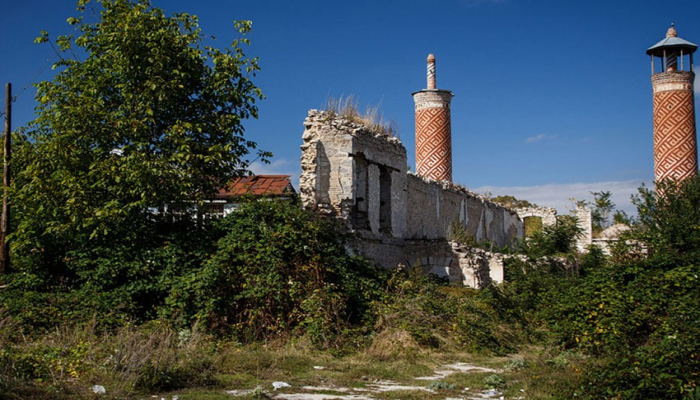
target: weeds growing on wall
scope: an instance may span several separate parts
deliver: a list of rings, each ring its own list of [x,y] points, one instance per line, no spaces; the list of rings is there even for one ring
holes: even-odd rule
[[[392,121],[387,121],[381,113],[379,105],[373,106],[367,106],[363,112],[359,105],[359,101],[352,95],[336,98],[329,98],[325,107],[326,111],[334,115],[344,116],[352,121],[365,125],[372,133],[390,136],[395,136],[397,133]]]

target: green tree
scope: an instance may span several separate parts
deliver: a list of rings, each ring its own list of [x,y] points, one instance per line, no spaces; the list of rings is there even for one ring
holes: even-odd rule
[[[615,205],[611,198],[613,194],[609,191],[602,191],[600,192],[591,192],[594,198],[594,199],[591,205],[593,206],[592,213],[593,230],[599,232],[611,225],[610,224],[609,218],[615,207]]]
[[[633,198],[633,202],[638,208],[638,228],[632,232],[630,237],[643,244],[652,258],[657,262],[674,266],[680,263],[697,263],[700,258],[700,178],[696,177],[682,181],[667,180],[656,183],[656,191],[643,187],[639,189],[639,194]]]
[[[256,103],[263,95],[251,80],[258,70],[257,60],[245,57],[242,46],[250,44],[244,35],[251,29],[251,22],[234,22],[239,36],[229,48],[221,50],[206,46],[195,16],[180,14],[168,16],[145,0],[97,0],[91,3],[81,0],[77,9],[84,13],[86,5],[99,12],[97,22],[85,23],[82,17],[68,19],[77,34],[56,38],[54,47],[62,59],[54,66],[59,70],[52,81],[37,83],[37,118],[27,127],[27,138],[17,152],[23,163],[17,167],[12,195],[16,228],[11,240],[14,271],[2,296],[19,313],[33,317],[46,313],[37,324],[61,323],[55,318],[70,318],[80,304],[87,313],[103,311],[138,320],[152,317],[171,283],[185,271],[197,267],[208,253],[207,241],[216,242],[215,231],[182,217],[178,222],[163,213],[167,210],[186,214],[188,207],[226,185],[232,177],[246,173],[257,144],[245,138],[243,120],[258,116]],[[37,42],[49,42],[49,35],[43,31]],[[265,160],[271,154],[258,151],[257,156]]]
[[[616,210],[614,214],[613,215],[613,223],[616,224],[620,224],[631,225],[632,223],[632,218],[629,217],[625,211],[621,210]]]
[[[256,101],[262,98],[261,91],[248,79],[258,71],[257,59],[247,59],[241,46],[249,41],[242,36],[224,51],[202,45],[203,36],[197,24],[197,17],[186,14],[166,15],[147,0],[96,0],[101,16],[96,23],[84,23],[82,17],[68,19],[69,24],[76,26],[77,36],[62,36],[54,40],[61,59],[54,67],[60,69],[54,80],[37,83],[37,118],[30,125],[28,134],[34,143],[34,153],[30,164],[20,173],[15,204],[26,204],[45,221],[45,230],[89,229],[92,235],[104,234],[133,215],[143,215],[149,207],[176,206],[209,196],[236,176],[247,173],[249,151],[257,145],[244,137],[243,119],[257,116]],[[234,23],[241,36],[251,29],[251,21]],[[37,42],[49,42],[49,35],[43,31]],[[78,10],[83,11],[89,0],[80,0]],[[82,61],[67,55],[85,53]],[[264,159],[270,155],[265,152],[257,152]],[[20,223],[19,231],[26,230],[26,224]]]

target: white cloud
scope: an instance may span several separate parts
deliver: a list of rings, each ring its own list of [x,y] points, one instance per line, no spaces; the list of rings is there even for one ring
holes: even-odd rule
[[[527,138],[525,142],[529,144],[537,142],[544,140],[553,139],[557,138],[558,135],[550,135],[542,133],[537,135],[533,136]]]
[[[476,193],[490,193],[494,196],[509,195],[543,206],[556,208],[559,215],[566,214],[574,207],[571,199],[592,201],[593,197],[590,192],[611,191],[612,199],[618,209],[622,210],[631,215],[636,214],[636,207],[631,204],[630,196],[638,193],[638,189],[644,182],[648,187],[650,183],[639,180],[631,180],[629,181],[616,181],[585,183],[555,184],[549,184],[533,186],[518,186],[504,187],[486,186],[471,189]]]
[[[291,175],[292,184],[298,191],[299,185],[299,177],[301,172],[301,168],[298,160],[293,160],[295,161],[280,158],[274,160],[269,164],[265,164],[258,161],[252,162],[249,168],[255,175]]]
[[[526,139],[526,143],[532,143],[540,141],[546,138],[548,136],[542,133],[535,136],[530,137]]]
[[[696,95],[700,95],[700,71],[696,71],[695,79],[694,84],[694,90]]]

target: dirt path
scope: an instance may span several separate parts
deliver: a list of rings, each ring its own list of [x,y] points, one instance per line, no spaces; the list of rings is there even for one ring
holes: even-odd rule
[[[470,400],[503,399],[502,393],[495,389],[476,391],[465,388],[458,390],[458,397],[441,397],[438,390],[425,386],[408,384],[404,382],[397,382],[389,380],[377,380],[360,387],[318,386],[305,386],[296,388],[291,386],[286,386],[285,382],[276,382],[272,384],[280,388],[280,392],[269,393],[270,398],[278,400],[377,400],[375,396],[385,392],[403,391],[410,392],[423,392],[430,394],[430,398],[443,398],[447,400]],[[437,382],[455,373],[499,373],[503,371],[490,368],[482,367],[466,363],[455,363],[444,365],[434,371],[433,375],[412,378],[417,381],[428,381]],[[233,396],[248,396],[255,392],[250,390],[234,390],[226,392]],[[452,395],[456,391],[451,391]]]

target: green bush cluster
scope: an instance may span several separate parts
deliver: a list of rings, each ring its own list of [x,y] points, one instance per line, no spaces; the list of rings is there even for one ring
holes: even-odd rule
[[[572,349],[590,355],[579,380],[574,380],[564,396],[591,399],[609,398],[642,399],[656,398],[673,399],[689,398],[700,384],[700,312],[697,305],[700,301],[700,267],[699,263],[700,233],[700,179],[695,178],[680,182],[658,182],[656,192],[642,187],[634,202],[638,205],[639,221],[618,243],[610,260],[603,257],[599,249],[592,249],[586,256],[573,259],[576,269],[568,270],[542,258],[537,263],[530,260],[510,260],[506,277],[509,282],[500,290],[506,292],[503,297],[534,322],[547,327],[553,341],[564,349]],[[556,242],[541,239],[540,243],[528,243],[539,251],[560,247],[549,245]]]
[[[561,366],[571,372],[569,384],[561,386],[563,398],[677,399],[692,398],[700,384],[700,310],[697,306],[700,302],[700,178],[692,178],[681,182],[674,181],[658,182],[655,191],[642,187],[634,201],[638,209],[638,220],[631,230],[625,234],[613,249],[611,257],[605,257],[599,248],[593,246],[585,255],[575,254],[573,243],[579,232],[573,219],[560,219],[555,226],[546,227],[523,243],[524,256],[511,258],[506,261],[506,283],[483,293],[500,313],[500,319],[526,332],[542,332],[538,342],[558,346],[564,355],[571,351],[586,355],[574,366]]]
[[[698,256],[700,247],[700,179],[694,178],[681,182],[659,182],[654,192],[643,187],[635,201],[638,207],[639,223],[618,244],[610,261],[595,268],[587,268],[585,274],[549,303],[547,317],[556,339],[564,348],[575,348],[594,356],[594,360],[584,372],[583,384],[571,390],[578,398],[683,399],[700,385],[700,308],[700,265]]]
[[[193,316],[206,322],[212,330],[227,334],[234,334],[243,340],[257,340],[295,331],[308,332],[314,341],[320,344],[328,344],[347,328],[364,324],[371,301],[378,297],[379,285],[377,270],[365,260],[347,255],[342,240],[342,233],[334,223],[302,210],[298,204],[287,202],[263,201],[244,204],[232,215],[215,224],[221,238],[216,243],[216,248],[199,269],[191,271],[175,285],[166,303],[174,313]]]
[[[185,327],[202,320],[212,332],[236,336],[243,340],[257,340],[288,333],[309,333],[318,344],[327,344],[346,329],[365,324],[371,302],[378,297],[381,285],[378,271],[365,260],[348,256],[343,245],[341,231],[331,222],[301,209],[296,202],[253,201],[242,205],[236,213],[210,224],[198,225],[193,222],[146,221],[143,227],[131,226],[130,236],[111,237],[104,242],[77,238],[72,246],[56,250],[56,259],[38,264],[31,253],[15,252],[16,271],[8,277],[9,287],[0,293],[2,304],[22,325],[38,332],[49,329],[58,324],[96,319],[106,327],[163,318]]]
[[[395,328],[408,332],[419,345],[431,348],[439,348],[445,346],[455,346],[474,352],[486,352],[501,354],[514,350],[523,340],[522,336],[506,327],[507,322],[503,319],[497,303],[477,290],[466,288],[449,286],[447,281],[433,276],[421,277],[410,269],[394,271],[388,282],[384,298],[376,311],[379,321],[375,329]]]

